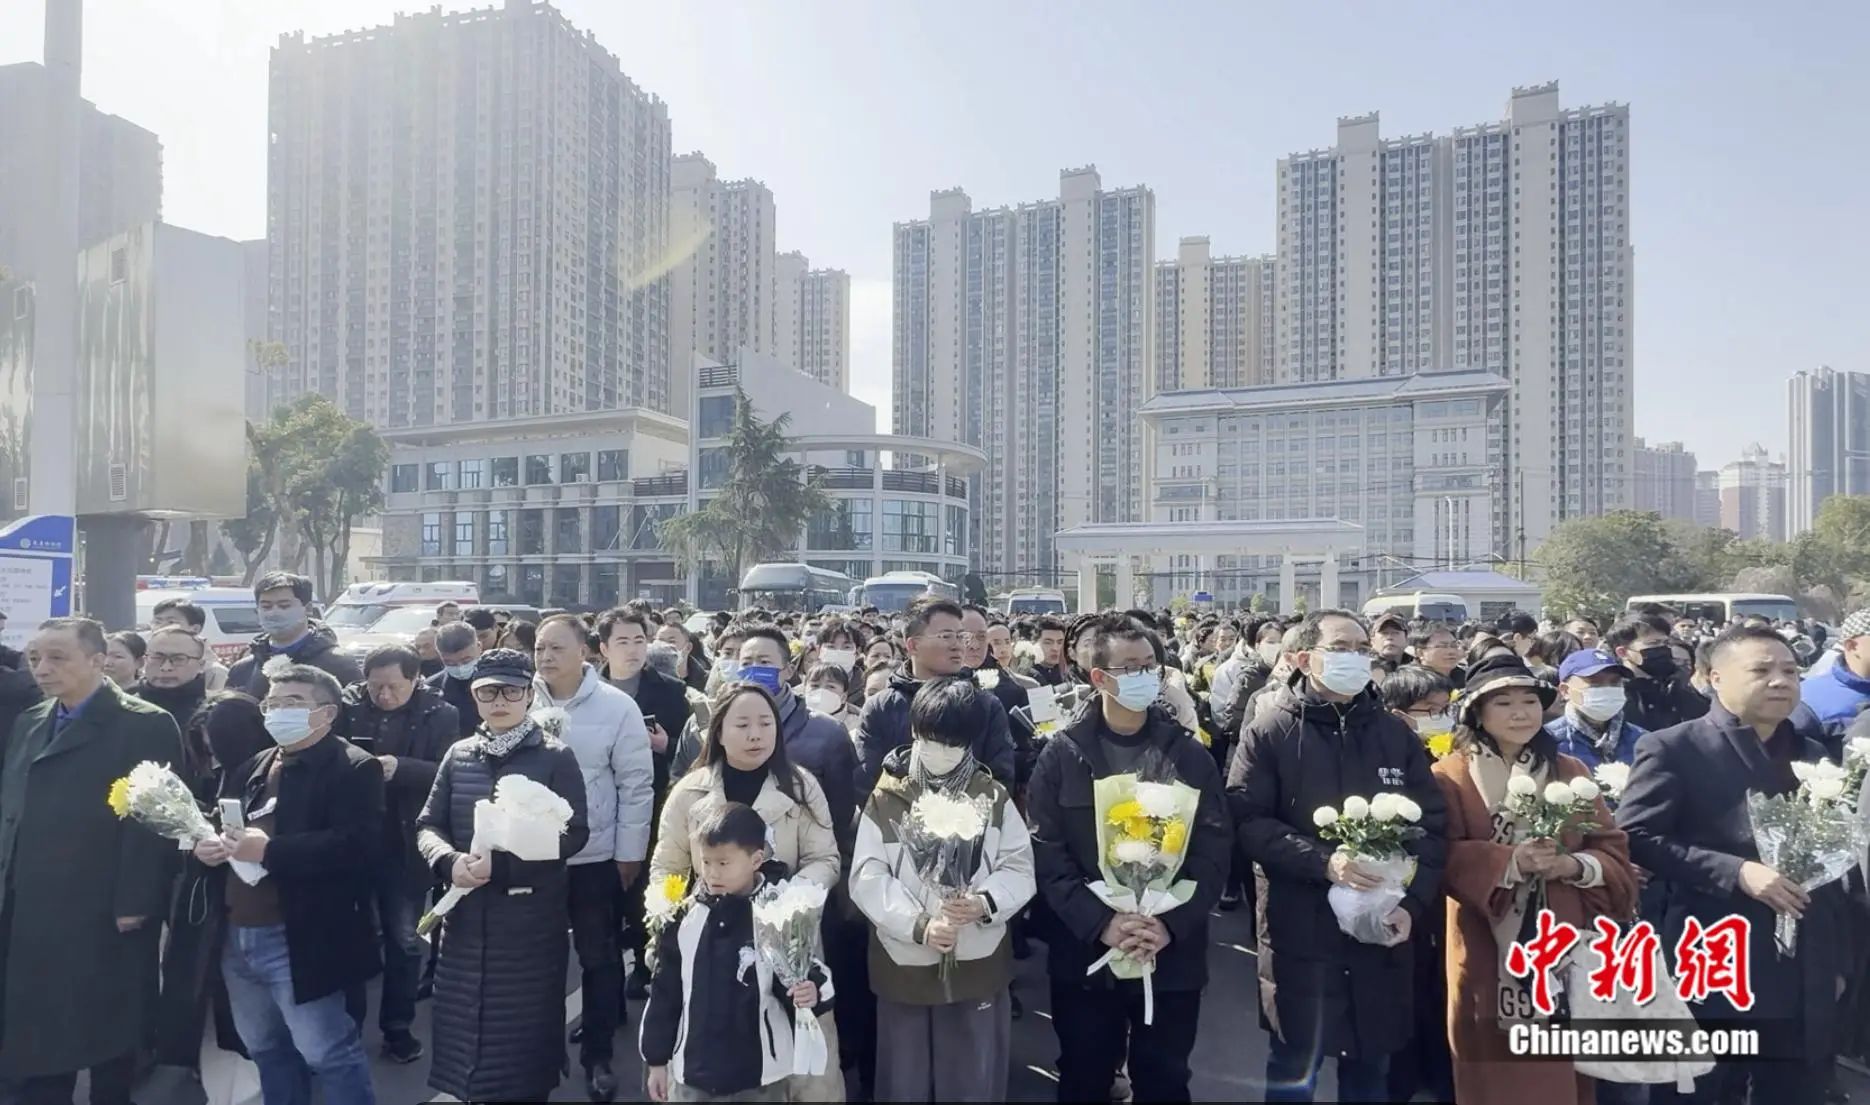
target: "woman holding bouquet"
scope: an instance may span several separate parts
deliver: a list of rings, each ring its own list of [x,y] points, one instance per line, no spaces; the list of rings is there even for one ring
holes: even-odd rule
[[[515,650],[497,649],[480,656],[470,686],[482,722],[476,734],[455,744],[443,760],[417,825],[419,850],[437,878],[472,891],[446,916],[433,996],[433,1060],[428,1085],[466,1102],[546,1101],[565,1067],[564,990],[568,965],[569,883],[565,861],[587,843],[586,790],[575,754],[531,716],[534,668],[530,658]],[[472,854],[476,802],[492,799],[499,780],[516,774],[550,788],[573,810],[555,861],[523,861],[508,853]]]
[[[702,830],[727,802],[747,804],[765,820],[771,844],[765,870],[768,883],[794,877],[815,882],[829,890],[838,883],[843,868],[824,789],[811,773],[792,764],[782,737],[783,726],[778,705],[765,688],[750,682],[728,682],[717,692],[700,758],[670,789],[662,814],[650,867],[650,885],[658,885],[670,874],[682,875],[693,885]],[[844,1093],[841,1071],[832,1068],[820,1076],[794,1075],[788,1082],[788,1098],[797,1101],[843,1101]],[[838,1036],[829,1010],[820,1019],[832,1056],[838,1055]]]
[[[1589,812],[1578,817],[1598,827],[1581,831],[1567,827],[1558,840],[1533,836],[1509,806],[1515,792],[1543,793],[1549,784],[1591,779],[1583,763],[1557,752],[1555,738],[1544,729],[1544,712],[1555,698],[1556,689],[1536,678],[1517,656],[1508,654],[1486,657],[1469,672],[1453,749],[1432,767],[1446,799],[1449,849],[1444,885],[1450,900],[1447,916],[1448,1021],[1457,1101],[1474,1105],[1595,1105],[1596,1082],[1574,1071],[1570,1062],[1514,1059],[1509,1055],[1507,1023],[1537,1017],[1528,988],[1531,980],[1512,977],[1502,965],[1511,944],[1533,938],[1538,912],[1544,907],[1588,937],[1598,916],[1626,924],[1634,915],[1638,887],[1625,839],[1601,798],[1590,798]]]

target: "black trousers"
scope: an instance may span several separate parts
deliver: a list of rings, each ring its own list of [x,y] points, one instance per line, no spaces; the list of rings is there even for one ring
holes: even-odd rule
[[[614,1037],[622,1019],[619,1004],[622,978],[619,938],[621,886],[616,865],[606,860],[569,866],[569,909],[574,951],[580,964],[585,1001],[582,1015],[581,1062],[587,1068],[612,1061]]]
[[[90,1068],[90,1105],[130,1105],[136,1065],[136,1055],[132,1053]],[[20,1083],[20,1105],[72,1105],[78,1074],[73,1072],[29,1078]]]
[[[1189,1061],[1199,1024],[1201,992],[1155,990],[1153,1024],[1145,1025],[1142,993],[1090,988],[1054,976],[1051,987],[1051,1013],[1060,1048],[1058,1095],[1059,1102],[1107,1101],[1116,1072],[1127,1052],[1129,1077],[1136,1102],[1191,1102]]]

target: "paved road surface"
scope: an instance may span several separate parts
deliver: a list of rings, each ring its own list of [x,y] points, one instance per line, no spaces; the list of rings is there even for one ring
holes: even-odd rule
[[[1196,1101],[1259,1101],[1266,1053],[1266,1035],[1258,1025],[1249,924],[1244,913],[1216,914],[1210,932],[1211,983],[1204,996],[1201,1028],[1193,1059],[1193,1095]],[[1048,1000],[1043,944],[1035,942],[1033,957],[1018,964],[1019,992],[1027,1007],[1024,1018],[1014,1022],[1009,1101],[1055,1101],[1056,1042],[1046,1015]],[[413,1105],[438,1099],[426,1084],[427,1058],[407,1067],[375,1059],[374,1074],[380,1105]],[[197,1085],[173,1069],[159,1070],[136,1096],[141,1105],[200,1105],[205,1096]],[[641,1070],[633,1037],[640,1004],[631,1003],[631,1023],[618,1038],[616,1070],[623,1085],[618,1100],[643,1101]],[[553,1101],[584,1101],[582,1071],[561,1084]],[[1852,1100],[1870,1105],[1870,1080],[1851,1075]],[[1335,1100],[1333,1077],[1328,1063],[1321,1078],[1320,1101]],[[419,1005],[416,1034],[428,1039],[428,1002]],[[374,1057],[380,1044],[374,1029],[374,1006],[365,1044]],[[573,991],[567,998],[568,1015],[575,1020],[583,995]]]

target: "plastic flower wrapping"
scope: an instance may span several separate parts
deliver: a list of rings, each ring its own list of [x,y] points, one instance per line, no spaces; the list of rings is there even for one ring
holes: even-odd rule
[[[162,837],[177,841],[179,846],[192,849],[196,844],[217,836],[217,831],[200,808],[188,785],[167,766],[151,761],[144,761],[133,768],[128,775],[113,781],[106,800],[118,818],[131,818]]]
[[[644,946],[644,966],[653,973],[662,933],[668,923],[674,920],[688,903],[689,879],[680,873],[671,873],[658,880],[653,881],[645,888],[644,907],[646,938]]]
[[[1844,750],[1844,769],[1846,774],[1844,791],[1846,800],[1854,809],[1858,809],[1866,775],[1870,773],[1870,737],[1856,737],[1848,740]]]
[[[1313,811],[1312,820],[1320,838],[1337,843],[1338,849],[1358,858],[1359,866],[1383,879],[1380,886],[1362,890],[1334,884],[1326,896],[1343,933],[1365,943],[1390,944],[1396,936],[1387,919],[1402,900],[1415,870],[1415,858],[1405,852],[1405,842],[1425,834],[1417,824],[1424,814],[1417,802],[1400,792],[1383,791],[1367,799],[1357,795],[1346,796],[1340,807],[1322,806]]]
[[[1747,796],[1747,807],[1761,862],[1810,891],[1840,879],[1861,860],[1866,843],[1866,829],[1847,792],[1848,769],[1826,761],[1791,765],[1799,786],[1792,793],[1769,796],[1755,791]],[[1788,957],[1797,951],[1797,918],[1782,913],[1775,921],[1775,944]]]
[[[827,897],[826,888],[812,881],[794,878],[764,888],[754,897],[753,914],[757,953],[781,984],[789,988],[809,979],[813,966],[823,966],[820,922]],[[795,1009],[793,1074],[823,1075],[829,1061],[828,1042],[810,1009]]]
[[[1107,776],[1093,782],[1101,879],[1090,884],[1089,889],[1114,911],[1156,917],[1186,903],[1197,889],[1193,880],[1177,880],[1199,807],[1200,793],[1177,778],[1170,763],[1152,754],[1137,772]],[[1141,961],[1113,947],[1087,969],[1087,975],[1108,967],[1117,979],[1142,979],[1145,1003],[1145,1023],[1153,1023],[1153,962]]]
[[[568,827],[573,813],[570,803],[546,785],[521,775],[506,775],[497,782],[493,799],[476,802],[473,839],[468,854],[485,857],[495,851],[505,851],[525,861],[544,862],[559,859],[559,839]],[[418,920],[417,933],[427,935],[473,888],[451,885],[445,894]]]
[[[939,912],[941,902],[968,894],[981,860],[981,853],[991,810],[989,799],[926,790],[915,798],[906,814],[895,821],[896,836],[930,900],[921,903],[931,915]],[[942,955],[937,972],[946,989],[956,963],[955,953],[949,951]]]

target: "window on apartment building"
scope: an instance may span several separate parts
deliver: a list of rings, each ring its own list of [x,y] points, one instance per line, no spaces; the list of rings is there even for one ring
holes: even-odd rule
[[[458,465],[458,487],[463,490],[471,490],[483,487],[487,462],[483,459],[461,460]]]
[[[441,543],[442,517],[439,512],[426,512],[421,515],[420,528],[420,555],[424,557],[432,557],[441,555],[440,547]]]
[[[525,481],[528,486],[547,484],[552,483],[552,464],[550,455],[530,455],[525,458]]]
[[[392,466],[390,476],[390,493],[406,493],[417,492],[420,488],[420,464],[399,464]]]
[[[427,464],[424,488],[429,491],[455,490],[455,482],[454,461],[438,461]]]
[[[542,556],[545,552],[545,512],[539,508],[518,511],[519,533],[519,543],[518,554],[522,556]]]
[[[620,481],[628,478],[628,450],[602,450],[597,453],[597,479],[601,482],[609,482]]]
[[[508,555],[511,551],[509,537],[509,512],[502,510],[485,512],[485,525],[487,544],[487,555],[491,557]]]
[[[566,484],[589,482],[591,472],[591,454],[587,452],[561,453],[559,464],[559,481]]]
[[[491,487],[519,487],[519,462],[517,457],[492,458],[490,463],[491,477]]]

